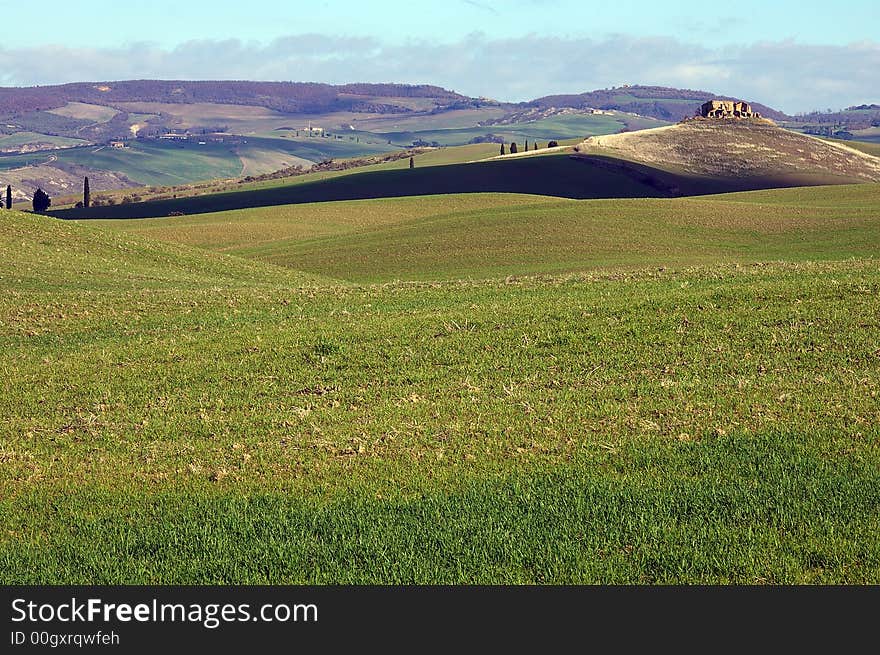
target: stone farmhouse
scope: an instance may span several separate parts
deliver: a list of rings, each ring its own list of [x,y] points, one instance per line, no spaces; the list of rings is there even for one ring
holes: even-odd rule
[[[760,114],[753,111],[751,107],[748,103],[744,102],[724,100],[710,100],[702,105],[701,110],[701,116],[707,118],[760,118]]]

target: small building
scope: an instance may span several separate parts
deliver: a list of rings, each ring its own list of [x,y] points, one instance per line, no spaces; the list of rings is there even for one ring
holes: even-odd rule
[[[324,128],[312,125],[311,121],[309,121],[307,126],[299,128],[298,132],[304,132],[306,136],[323,136],[325,131]]]
[[[126,147],[126,143],[123,141],[116,140],[109,143],[110,147],[118,149],[123,149]]]
[[[754,112],[749,103],[739,101],[723,100],[710,100],[703,104],[701,108],[701,116],[707,118],[760,118],[760,114]]]

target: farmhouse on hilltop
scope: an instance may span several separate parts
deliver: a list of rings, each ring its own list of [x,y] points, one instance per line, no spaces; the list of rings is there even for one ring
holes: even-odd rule
[[[710,100],[703,104],[701,108],[701,116],[708,118],[760,118],[760,114],[752,110],[750,104],[743,102],[724,100]]]

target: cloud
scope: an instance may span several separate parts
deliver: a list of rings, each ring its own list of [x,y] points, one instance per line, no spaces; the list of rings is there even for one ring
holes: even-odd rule
[[[377,39],[306,34],[288,36],[265,44],[235,40],[193,40],[168,50],[149,43],[137,43],[114,49],[69,48],[53,46],[0,50],[0,79],[6,86],[146,78],[177,79],[238,79],[343,82],[397,82],[438,84],[473,96],[484,95],[503,100],[524,100],[555,93],[573,93],[623,84],[649,84],[693,88],[742,97],[792,112],[880,101],[880,44],[871,40],[843,46],[822,46],[783,41],[711,48],[665,37],[639,38],[621,34],[595,39],[563,38],[533,34],[507,38],[491,38],[478,32],[450,44],[415,38],[401,45],[385,43]]]

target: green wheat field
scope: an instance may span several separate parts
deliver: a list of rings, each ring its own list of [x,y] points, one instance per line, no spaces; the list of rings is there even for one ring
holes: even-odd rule
[[[880,184],[755,192],[684,199],[572,200],[513,194],[471,194],[305,204],[156,219],[72,222],[9,211],[0,212],[0,574],[3,584],[360,583],[880,583]]]

